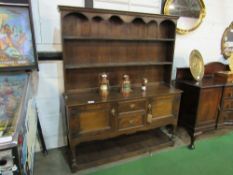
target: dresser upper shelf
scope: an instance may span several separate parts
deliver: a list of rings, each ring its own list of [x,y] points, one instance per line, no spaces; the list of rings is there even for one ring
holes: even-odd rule
[[[123,74],[129,75],[132,84],[140,84],[143,78],[147,78],[150,83],[157,83],[164,82],[168,84],[171,82],[171,77],[176,34],[176,25],[178,17],[143,13],[126,12],[98,9],[76,8],[64,6],[60,6],[61,15],[64,67],[65,91],[90,89],[98,87],[99,75],[104,72],[108,74],[111,86],[120,86]]]
[[[176,40],[173,38],[118,38],[102,37],[87,37],[71,36],[63,36],[64,41],[94,41],[92,40],[97,41],[111,41],[109,42],[114,41],[118,41],[133,42],[137,41],[138,42],[173,42]]]
[[[65,65],[65,69],[78,69],[93,68],[97,68],[114,67],[124,67],[141,66],[159,66],[168,65],[172,65],[172,62],[166,61],[163,61],[159,62],[135,62],[119,63],[107,63],[91,64],[93,63],[87,64],[81,64],[77,65],[73,64],[69,65]]]

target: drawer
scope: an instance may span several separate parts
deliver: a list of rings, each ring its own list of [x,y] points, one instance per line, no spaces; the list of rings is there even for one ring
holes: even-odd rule
[[[220,117],[221,121],[226,122],[231,122],[232,124],[233,120],[233,111],[224,111],[226,112],[221,112]]]
[[[224,90],[223,97],[225,98],[229,97],[227,98],[232,97],[233,97],[233,87],[225,87]]]
[[[141,127],[144,125],[144,117],[145,113],[141,111],[142,112],[132,112],[120,115],[119,114],[118,123],[118,129],[121,130],[125,130]]]
[[[92,104],[80,106],[78,106],[78,110],[84,111],[83,110],[85,111],[86,110],[97,110],[101,109],[110,108],[111,104],[107,103],[103,103],[105,104]],[[72,107],[75,109],[76,108],[77,110],[77,107]]]
[[[118,104],[118,111],[119,113],[132,111],[141,110],[145,110],[146,106],[146,101],[144,100],[136,100],[132,101],[128,101],[120,102]]]
[[[224,99],[223,104],[223,110],[228,110],[233,109],[233,99]]]

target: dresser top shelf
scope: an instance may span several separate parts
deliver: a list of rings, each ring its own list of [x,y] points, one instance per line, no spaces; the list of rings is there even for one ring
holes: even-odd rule
[[[153,66],[172,65],[172,62],[168,61],[154,62],[149,62],[145,61],[147,62],[132,62],[122,63],[124,62],[120,63],[102,63],[90,64],[92,63],[88,64],[84,64],[74,65],[76,64],[68,65],[68,64],[64,66],[67,69],[80,69],[91,68],[95,68],[112,67],[120,67],[137,66]]]
[[[70,91],[66,93],[66,105],[70,107],[71,106],[83,105],[90,104],[95,104],[107,102],[111,102],[125,100],[131,100],[140,98],[144,98],[160,96],[175,94],[178,94],[182,92],[182,91],[169,86],[163,83],[159,84],[152,84],[147,86],[147,88],[146,93],[142,91],[140,86],[136,86],[132,87],[132,92],[126,97],[122,95],[120,91],[120,87],[112,87],[108,96],[106,99],[101,97],[98,92],[98,89],[93,89],[89,91],[84,92],[80,92]]]
[[[68,36],[63,36],[63,38],[65,41],[69,41],[69,40],[73,41],[77,40],[78,41],[110,41],[108,42],[117,41],[126,41],[131,42],[129,41],[134,42],[157,42],[155,41],[160,42],[173,42],[176,40],[173,38],[129,38],[123,37],[125,38],[121,38],[117,37],[119,38],[102,37],[84,37]]]

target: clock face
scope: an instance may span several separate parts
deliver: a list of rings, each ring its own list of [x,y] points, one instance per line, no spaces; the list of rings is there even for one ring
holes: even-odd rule
[[[189,60],[189,64],[191,73],[194,79],[198,81],[201,81],[204,75],[204,64],[203,59],[199,51],[197,50],[193,50],[190,55]]]

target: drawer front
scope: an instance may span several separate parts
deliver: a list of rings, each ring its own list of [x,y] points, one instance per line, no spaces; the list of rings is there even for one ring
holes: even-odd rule
[[[226,112],[221,112],[220,118],[222,122],[226,122],[233,123],[233,111],[224,111]]]
[[[233,111],[226,111],[228,112],[223,112],[222,115],[224,122],[233,122]]]
[[[78,106],[78,110],[82,111],[93,110],[99,110],[105,108],[110,108],[111,106],[111,104],[107,103],[103,103],[105,104],[90,104],[88,105]],[[77,109],[77,107],[74,107],[74,109]]]
[[[233,99],[224,99],[223,104],[223,110],[228,110],[233,109]]]
[[[111,108],[110,104],[103,104],[99,105],[91,105],[76,107],[77,108],[72,107],[69,111],[69,116],[68,120],[69,124],[69,131],[72,136],[74,136],[86,134],[90,135],[91,134],[100,134],[107,130],[108,130],[112,129],[113,125],[112,118],[110,112]]]
[[[130,113],[119,115],[118,122],[118,129],[121,130],[125,130],[132,129],[140,127],[143,127],[144,123],[144,117],[145,113],[143,112],[130,112]]]
[[[128,101],[120,102],[118,104],[118,111],[119,113],[132,111],[141,110],[145,110],[146,105],[146,101],[144,100],[136,100],[132,101]]]
[[[233,87],[225,87],[224,90],[223,97],[226,98],[233,97]]]

